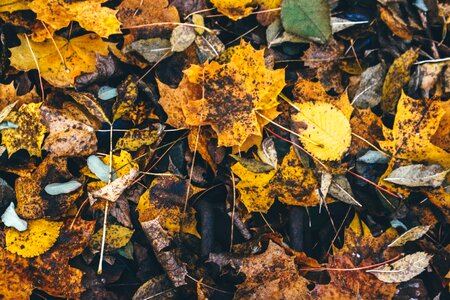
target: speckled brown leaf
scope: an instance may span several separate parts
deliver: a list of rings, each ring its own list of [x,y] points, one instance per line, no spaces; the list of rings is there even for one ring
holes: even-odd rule
[[[67,169],[67,159],[62,157],[56,157],[49,154],[35,170],[27,176],[23,176],[17,179],[15,186],[17,201],[17,206],[16,210],[19,216],[28,219],[35,219],[45,217],[59,217],[64,214],[83,192],[81,188],[69,194],[61,194],[53,196],[46,193],[44,189],[47,184],[67,181],[74,178]]]
[[[306,66],[316,71],[316,76],[322,84],[327,90],[333,89],[338,93],[342,93],[344,90],[341,81],[341,71],[339,67],[340,59],[344,54],[344,45],[333,38],[327,45],[319,45],[315,43],[311,43],[309,49],[303,54],[302,59]]]
[[[299,275],[295,262],[295,256],[290,256],[286,254],[284,249],[270,240],[268,246],[264,253],[244,258],[243,263],[239,270],[246,275],[246,280],[238,286],[234,299],[310,299],[311,295],[307,287],[309,281]]]
[[[35,103],[40,102],[42,99],[36,92],[35,88],[26,94],[21,96],[17,96],[16,90],[12,81],[10,84],[6,85],[0,84],[0,110],[4,109],[8,105],[16,101],[17,101],[16,108],[20,108],[22,104]]]
[[[354,135],[351,142],[350,151],[351,155],[356,155],[360,151],[366,149],[373,149],[367,142],[371,143],[371,144],[376,146],[378,144],[378,140],[383,140],[382,127],[382,122],[380,118],[369,109],[365,109],[363,110],[357,109],[354,114],[350,120],[350,124]]]
[[[408,25],[401,18],[388,8],[384,8],[383,6],[379,6],[380,17],[382,21],[386,24],[393,34],[405,40],[411,40],[413,36],[413,35]]]

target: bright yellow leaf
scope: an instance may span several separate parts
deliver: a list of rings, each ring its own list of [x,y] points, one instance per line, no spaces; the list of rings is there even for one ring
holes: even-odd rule
[[[105,250],[110,251],[124,247],[128,243],[132,236],[134,232],[134,230],[128,228],[120,225],[112,224],[114,225],[108,225],[106,231]],[[93,235],[89,243],[89,245],[92,251],[96,252],[100,251],[102,238],[103,229],[101,228]]]
[[[252,0],[211,0],[211,3],[216,7],[218,11],[222,13],[229,18],[235,21],[247,16],[251,14],[254,8],[254,7],[250,6],[255,2]]]
[[[0,6],[0,12],[13,12],[21,10],[26,10],[30,9],[29,6],[29,2],[25,0],[2,0]]]
[[[54,40],[64,60],[63,62],[52,40],[48,39],[40,43],[30,41],[31,48],[37,60],[40,70],[41,76],[51,84],[56,87],[62,87],[73,86],[75,77],[84,72],[88,73],[96,71],[96,55],[108,55],[109,49],[114,50],[115,45],[111,43],[105,42],[95,34],[88,34],[73,38],[69,41],[62,37],[58,36],[54,36]],[[36,64],[27,42],[23,35],[18,35],[22,45],[10,49],[11,53],[10,61],[12,66],[19,70],[28,71],[36,68]]]
[[[96,32],[99,36],[107,38],[109,35],[121,33],[120,28],[120,23],[115,16],[117,11],[100,5],[108,0],[86,0],[76,1],[54,0],[34,0],[29,6],[37,15],[37,19],[42,20],[56,30],[69,26],[71,21],[77,21],[85,30]]]
[[[130,173],[130,169],[134,169],[139,170],[139,167],[137,163],[133,161],[131,154],[127,151],[121,150],[119,155],[113,155],[113,159],[112,166],[116,173],[117,177],[120,177]],[[93,178],[98,179],[96,175],[91,172],[88,167],[84,167],[81,171],[86,176]],[[105,155],[101,160],[107,165],[109,165],[109,155]]]
[[[5,120],[16,124],[19,128],[10,128],[2,130],[2,144],[6,145],[9,157],[14,153],[21,149],[27,150],[31,156],[41,156],[41,146],[43,142],[46,131],[46,127],[41,122],[41,117],[39,109],[42,103],[31,103],[22,105],[17,112],[11,112]]]
[[[60,229],[64,222],[54,222],[43,219],[38,219],[36,220],[32,220],[28,222],[28,228],[26,231],[20,232],[14,228],[9,228],[6,234],[6,249],[23,257],[34,257],[42,254],[51,248],[55,243],[59,235]]]
[[[351,128],[348,120],[342,112],[333,105],[325,102],[306,102],[296,105],[300,111],[291,117],[294,124],[294,130],[301,135],[300,139],[306,150],[319,159],[324,160],[340,160],[350,145],[351,141]]]

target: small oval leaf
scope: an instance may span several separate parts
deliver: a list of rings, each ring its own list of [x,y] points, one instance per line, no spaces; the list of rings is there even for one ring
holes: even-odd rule
[[[45,192],[51,195],[67,194],[72,192],[76,190],[82,185],[80,182],[72,180],[67,182],[61,183],[53,183],[49,184],[44,188]]]

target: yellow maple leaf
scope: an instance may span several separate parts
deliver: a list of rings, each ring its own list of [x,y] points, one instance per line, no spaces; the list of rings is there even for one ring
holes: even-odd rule
[[[31,156],[41,156],[41,146],[43,142],[46,131],[46,127],[41,122],[41,117],[39,109],[42,103],[31,103],[22,105],[17,112],[11,112],[5,121],[9,121],[19,126],[16,128],[10,128],[2,130],[2,143],[6,146],[9,158],[14,153],[21,149],[27,150]]]
[[[186,211],[186,215],[183,215],[184,203],[186,199],[186,195],[189,181],[181,179],[174,175],[157,177],[153,180],[149,188],[145,193],[141,195],[137,208],[139,215],[139,222],[144,222],[159,218],[161,225],[171,233],[176,233],[180,232],[181,220],[183,225],[182,231],[193,235],[199,238],[201,238],[196,228],[197,223],[195,217],[195,211],[192,207],[188,207]],[[190,192],[190,196],[199,190],[191,185]]]
[[[13,228],[9,228],[6,233],[6,249],[23,257],[35,257],[49,250],[55,243],[59,235],[60,229],[64,222],[54,222],[43,219],[38,219],[29,221],[27,230],[21,232]]]
[[[245,168],[241,163],[237,163],[231,167],[232,172],[238,176],[241,180],[236,186],[237,190],[239,191],[241,200],[249,212],[261,212],[266,213],[275,201],[276,196],[280,202],[290,205],[305,206],[316,206],[319,202],[319,198],[317,192],[318,185],[311,170],[303,167],[292,148],[283,160],[282,164],[277,170],[273,170],[267,173],[254,173]]]
[[[0,83],[0,111],[10,104],[17,101],[16,108],[20,108],[21,105],[24,104],[40,102],[42,98],[36,93],[36,89],[34,88],[28,93],[24,95],[18,96],[16,90],[14,86],[14,82],[10,82],[12,83],[5,85]]]
[[[184,71],[185,75],[190,83],[196,84],[193,89],[191,85],[186,84],[173,91],[179,95],[186,96],[196,95],[196,98],[176,99],[187,104],[180,107],[185,117],[184,121],[188,126],[210,125],[218,135],[218,146],[242,146],[251,135],[262,136],[262,128],[256,116],[277,107],[278,103],[276,98],[284,86],[284,70],[270,70],[265,67],[263,50],[256,50],[248,43],[242,42],[239,46],[234,47],[233,53],[228,63],[223,64],[213,61],[202,66],[194,65]],[[163,97],[161,103],[173,102],[171,98]],[[198,95],[198,85],[200,89],[200,95]],[[184,91],[187,87],[191,92]],[[178,116],[177,123],[181,123]]]
[[[300,139],[306,150],[319,159],[324,160],[339,160],[349,147],[351,142],[351,128],[348,120],[344,114],[332,104],[316,101],[318,102],[304,102],[296,105],[299,112],[292,116],[294,131],[298,132],[302,138]]]
[[[110,251],[124,247],[130,240],[134,232],[134,230],[118,225],[114,224],[107,227],[105,245],[105,250]],[[90,248],[95,253],[100,251],[103,231],[102,229],[99,229],[92,237],[89,243]]]
[[[29,8],[29,2],[25,0],[3,0],[0,5],[0,12],[13,12],[21,10],[28,10]]]
[[[52,40],[48,39],[40,43],[30,41],[30,45],[39,65],[41,76],[51,84],[56,87],[62,87],[73,86],[75,78],[83,72],[89,73],[96,71],[96,55],[107,55],[110,48],[113,52],[115,48],[113,43],[104,42],[100,37],[95,34],[87,34],[68,40],[59,36],[54,36],[54,40],[64,60],[61,59],[55,46]],[[11,53],[10,61],[12,66],[19,70],[28,71],[36,68],[36,64],[25,37],[18,35],[22,45],[10,49]]]
[[[37,19],[41,20],[48,24],[56,30],[69,26],[71,21],[77,21],[85,30],[96,32],[99,36],[107,38],[109,35],[121,33],[120,28],[120,23],[115,16],[117,11],[100,5],[108,0],[69,1],[61,0],[34,0],[29,5],[30,9],[34,11],[37,15]]]
[[[379,141],[380,147],[389,153],[395,158],[418,162],[426,162],[439,164],[445,168],[450,168],[450,153],[432,144],[430,140],[438,128],[440,121],[446,112],[441,106],[440,101],[423,101],[413,99],[402,93],[397,107],[397,111],[392,130],[383,126],[383,133],[386,141]]]

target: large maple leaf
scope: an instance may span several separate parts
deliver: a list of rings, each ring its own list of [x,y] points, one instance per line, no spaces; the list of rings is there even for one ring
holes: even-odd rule
[[[173,109],[177,106],[177,112],[183,112],[185,124],[189,126],[210,125],[218,135],[218,146],[242,146],[250,136],[262,136],[262,125],[258,120],[258,116],[269,112],[278,106],[277,96],[285,85],[284,78],[284,70],[270,70],[265,66],[263,50],[256,50],[249,44],[243,42],[238,46],[229,49],[230,57],[227,63],[223,64],[213,61],[202,66],[194,65],[184,71],[187,78],[173,93],[180,96],[177,100],[180,104],[174,104],[175,97],[167,95],[167,92],[162,92],[161,105],[165,108]],[[181,125],[180,117],[173,117],[171,110],[165,109],[174,124]],[[167,87],[160,83],[159,87],[167,91]]]

